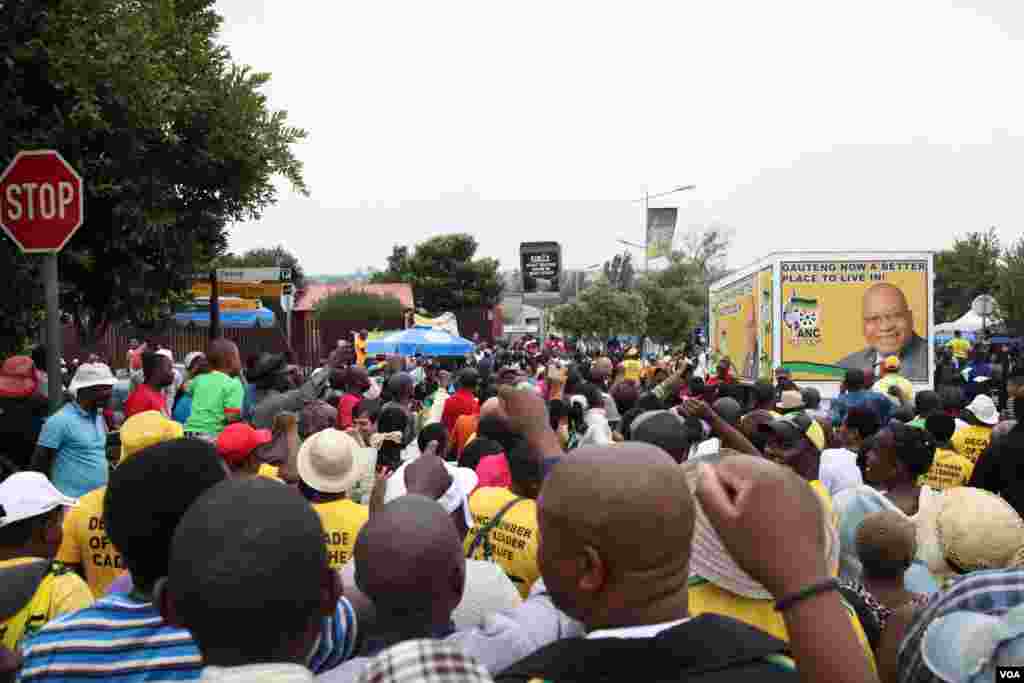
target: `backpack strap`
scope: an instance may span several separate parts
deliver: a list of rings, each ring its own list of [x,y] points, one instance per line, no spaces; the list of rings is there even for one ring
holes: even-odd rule
[[[524,499],[523,497],[517,497],[512,500],[507,502],[488,522],[479,529],[466,554],[466,558],[471,559],[476,550],[482,545],[484,550],[484,559],[489,561],[493,555],[493,550],[490,543],[489,535],[492,530],[497,528],[505,514],[513,507]]]
[[[0,584],[4,589],[0,595],[0,639],[4,645],[11,649],[15,648],[29,627],[33,626],[37,629],[41,624],[31,624],[33,614],[39,612],[40,606],[47,607],[50,601],[50,590],[40,590],[52,587],[52,578],[55,574],[56,563],[48,560],[39,560],[0,569]]]
[[[595,640],[576,638],[555,641],[494,677],[498,683],[538,679],[552,681],[594,682],[636,680],[638,671],[642,669],[644,681],[673,682],[702,680],[720,682],[741,680],[746,674],[763,683],[798,680],[796,672],[787,666],[788,644],[744,623],[715,614],[703,614],[653,637],[632,639],[610,638]]]

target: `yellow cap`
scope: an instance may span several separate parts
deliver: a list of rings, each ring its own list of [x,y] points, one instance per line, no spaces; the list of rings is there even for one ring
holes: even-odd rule
[[[895,370],[899,369],[901,365],[900,360],[898,356],[892,355],[885,358],[884,363],[884,367],[888,370]]]
[[[119,462],[123,462],[129,457],[148,447],[167,441],[181,438],[185,435],[182,425],[165,417],[158,411],[153,410],[137,414],[127,419],[120,429],[121,455]]]

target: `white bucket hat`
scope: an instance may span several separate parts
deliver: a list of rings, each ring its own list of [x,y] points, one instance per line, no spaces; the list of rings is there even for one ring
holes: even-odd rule
[[[449,490],[437,500],[449,514],[456,511],[461,505],[464,509],[467,524],[471,529],[473,522],[469,509],[468,497],[476,489],[480,479],[474,470],[453,465],[445,462],[445,466],[452,478],[452,483]],[[400,466],[387,480],[384,500],[384,504],[406,495],[405,470],[410,461]]]
[[[325,429],[315,434],[303,442],[297,457],[297,468],[299,476],[304,483],[317,491],[325,493],[344,493],[350,491],[363,477],[370,466],[370,461],[364,456],[365,452],[354,439],[345,432],[334,429]]]
[[[64,495],[42,474],[37,472],[19,472],[11,475],[0,484],[0,528],[14,523],[45,514],[59,507],[77,507],[78,500]]]
[[[985,394],[978,394],[965,409],[980,421],[985,424],[995,426],[999,421],[998,411],[991,397]]]
[[[117,381],[110,369],[106,364],[100,363],[86,363],[79,366],[69,386],[69,391],[73,396],[77,396],[77,392],[81,389],[97,386],[106,386],[113,387]]]

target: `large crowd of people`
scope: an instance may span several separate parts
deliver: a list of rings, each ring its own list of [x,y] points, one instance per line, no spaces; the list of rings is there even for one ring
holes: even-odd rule
[[[297,368],[285,354],[243,355],[233,342],[218,338],[202,353],[136,343],[125,359],[127,394],[109,364],[95,357],[68,370],[65,405],[47,416],[42,354],[8,359],[0,372],[0,398],[21,395],[36,406],[24,413],[25,427],[0,454],[0,670],[12,680],[401,681],[732,681],[736,680],[912,683],[996,680],[997,668],[1024,665],[1024,437],[1015,419],[1024,377],[1011,350],[957,338],[937,352],[935,390],[918,389],[902,375],[899,356],[882,358],[875,370],[847,369],[839,395],[828,400],[781,368],[762,381],[740,381],[729,358],[694,348],[649,355],[615,341],[592,349],[555,337],[477,346],[460,359],[367,355],[365,333],[343,342],[316,370]]]

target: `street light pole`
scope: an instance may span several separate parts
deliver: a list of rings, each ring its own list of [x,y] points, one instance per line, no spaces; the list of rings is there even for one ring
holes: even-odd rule
[[[649,195],[645,190],[643,208],[643,236],[645,269],[644,270],[645,276],[649,274],[649,241],[648,237],[649,227]]]

